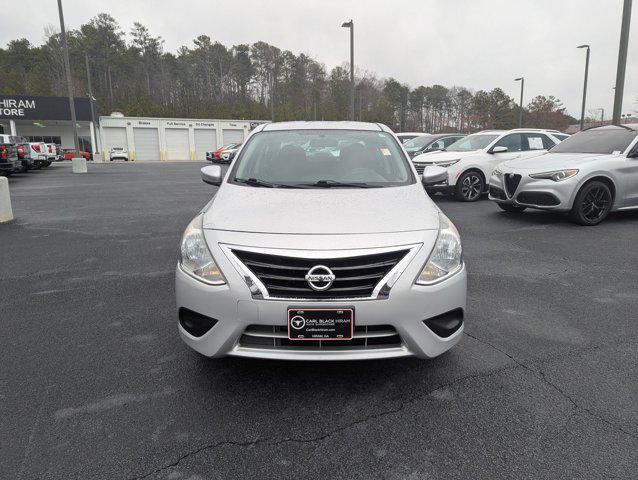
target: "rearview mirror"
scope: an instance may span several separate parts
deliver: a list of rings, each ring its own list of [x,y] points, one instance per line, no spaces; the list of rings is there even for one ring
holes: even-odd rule
[[[422,177],[422,184],[426,187],[435,185],[443,182],[447,180],[448,176],[447,169],[437,166],[429,166],[424,169]]]
[[[496,146],[491,149],[490,153],[503,153],[508,151],[508,148],[504,146]]]
[[[221,167],[218,165],[214,165],[210,166],[206,166],[201,169],[201,174],[203,182],[212,185],[216,186],[220,186],[222,182],[222,176]]]

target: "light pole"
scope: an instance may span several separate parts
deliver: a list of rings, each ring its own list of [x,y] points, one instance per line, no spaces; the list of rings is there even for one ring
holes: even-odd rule
[[[355,108],[354,104],[355,100],[354,66],[354,24],[352,19],[348,22],[344,22],[342,25],[343,28],[350,28],[350,80],[351,84],[350,101],[350,120],[354,121],[354,116]]]
[[[90,70],[88,53],[85,53],[85,60],[87,80],[88,94],[90,105],[91,120],[92,146],[93,153],[99,153],[99,149],[97,143],[97,136],[95,133],[95,129],[96,125],[95,118],[94,99],[92,91],[91,75]]]
[[[580,130],[582,131],[584,127],[585,112],[586,100],[587,86],[588,76],[588,72],[590,53],[590,46],[585,44],[586,45],[581,45],[577,47],[579,49],[586,48],[586,57],[585,66],[584,83],[582,101],[581,117],[580,122]]]
[[[67,40],[66,36],[62,5],[61,0],[58,0],[58,5],[61,33],[61,37],[67,85],[68,91],[71,120],[73,127],[75,156],[79,156],[79,142],[77,130],[77,126],[72,83]]]
[[[624,0],[622,18],[620,39],[618,60],[616,81],[613,112],[612,124],[620,124],[620,119],[622,106],[624,86],[625,75],[627,55],[629,35],[632,3],[632,0]]]
[[[598,110],[602,111],[601,112],[601,121],[600,125],[603,126],[604,124],[604,108],[599,108]]]
[[[515,81],[520,81],[521,83],[520,99],[519,108],[519,128],[522,128],[523,107],[524,82],[524,77],[520,77],[515,79]]]

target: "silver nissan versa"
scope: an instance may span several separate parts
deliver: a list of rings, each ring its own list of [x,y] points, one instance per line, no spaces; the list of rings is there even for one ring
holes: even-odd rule
[[[423,186],[440,182],[448,173],[440,167],[427,167],[420,182],[407,155],[390,129],[380,124],[348,122],[293,122],[261,125],[248,137],[225,176],[218,165],[201,168],[204,182],[221,186],[214,197],[187,227],[182,240],[176,275],[176,294],[180,336],[191,347],[209,358],[227,355],[260,358],[299,360],[338,360],[387,358],[413,355],[423,358],[436,357],[456,344],[462,336],[466,296],[466,274],[459,235],[453,224],[428,197]]]

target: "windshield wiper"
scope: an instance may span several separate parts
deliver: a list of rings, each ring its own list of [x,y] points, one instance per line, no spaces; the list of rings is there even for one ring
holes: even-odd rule
[[[281,184],[269,182],[252,177],[247,179],[243,179],[235,178],[234,181],[240,183],[255,187],[278,188],[300,188],[295,185],[289,184]]]
[[[296,186],[303,187],[317,187],[322,188],[343,187],[366,188],[375,188],[377,185],[372,185],[368,183],[362,182],[343,182],[332,180],[319,180],[313,183],[308,183],[296,184]]]

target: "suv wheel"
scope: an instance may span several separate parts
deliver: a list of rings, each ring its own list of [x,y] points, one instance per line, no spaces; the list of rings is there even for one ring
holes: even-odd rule
[[[498,206],[503,210],[507,212],[517,213],[522,212],[528,207],[504,203],[502,202],[497,202]]]
[[[455,191],[455,196],[457,200],[468,202],[472,202],[478,200],[485,189],[485,183],[481,175],[475,171],[470,171],[462,174],[456,182]]]
[[[596,225],[604,220],[609,214],[612,204],[612,195],[609,187],[605,183],[598,181],[592,181],[581,188],[576,197],[570,215],[571,219],[576,223],[587,226]]]

